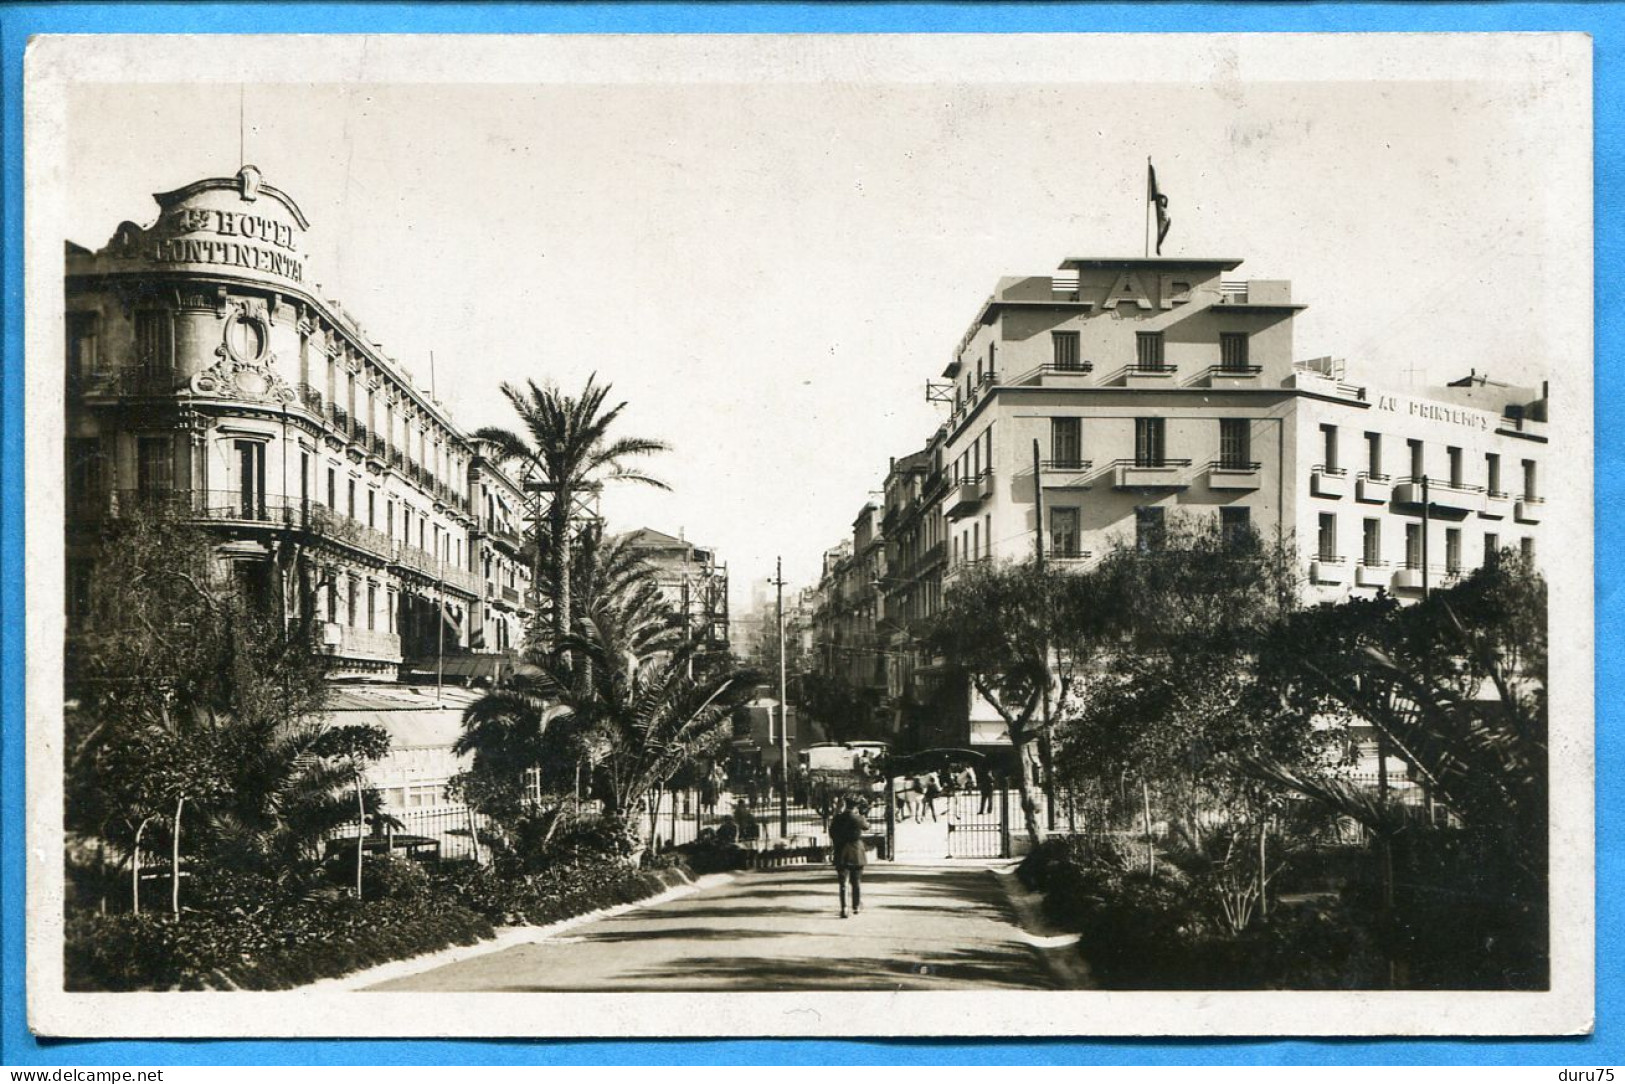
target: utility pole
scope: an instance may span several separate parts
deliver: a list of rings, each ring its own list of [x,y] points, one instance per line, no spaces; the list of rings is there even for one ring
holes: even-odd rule
[[[775,584],[776,588],[779,667],[779,710],[780,716],[779,739],[780,765],[780,838],[788,838],[788,743],[787,734],[788,718],[785,629],[783,598],[782,556],[776,559]]]
[[[445,563],[443,555],[436,564],[439,571],[438,582],[439,602],[437,620],[436,701],[440,703],[442,699],[444,652],[444,636],[446,620],[445,593]]]
[[[1041,573],[1044,567],[1043,518],[1044,507],[1043,500],[1043,485],[1040,454],[1040,444],[1038,438],[1032,441],[1033,461],[1033,470],[1035,493],[1035,512],[1036,518],[1034,539],[1036,564]]]
[[[683,617],[683,635],[685,647],[689,646],[692,642],[693,624],[691,615],[690,584],[688,574],[685,569],[681,583],[681,606]],[[693,661],[692,652],[688,650],[685,654],[685,676],[691,680],[693,676]]]
[[[1428,475],[1424,474],[1422,479],[1422,596],[1424,600],[1428,597],[1430,584],[1429,558],[1430,554],[1430,529],[1431,511],[1430,492]]]
[[[1042,575],[1044,567],[1043,515],[1044,511],[1040,441],[1034,438],[1032,445],[1035,494],[1035,561],[1038,572]],[[1051,711],[1049,649],[1046,636],[1043,642],[1044,662],[1041,693],[1042,711],[1040,742],[1042,750],[1047,750],[1050,739]],[[1055,793],[1053,773],[1050,763],[1052,757],[1046,753],[1042,757],[1047,826],[1052,831],[1056,828]]]

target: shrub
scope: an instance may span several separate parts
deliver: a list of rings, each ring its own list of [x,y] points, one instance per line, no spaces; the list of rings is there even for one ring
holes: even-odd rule
[[[698,874],[729,872],[748,868],[754,855],[750,850],[734,845],[713,841],[703,842],[686,845],[680,849],[684,861],[692,871]]]
[[[1089,894],[1082,899],[1082,946],[1097,977],[1106,985],[1157,989],[1193,986],[1192,949],[1211,933],[1209,926],[1185,887],[1166,874],[1151,876],[1139,871],[1115,876],[1096,872],[1086,884]]]
[[[1043,910],[1053,922],[1081,933],[1080,948],[1103,987],[1122,989],[1356,989],[1382,987],[1388,979],[1376,932],[1360,909],[1334,900],[1274,909],[1268,917],[1260,916],[1239,936],[1228,931],[1209,901],[1216,867],[1193,852],[1180,855],[1190,873],[1165,860],[1158,863],[1155,875],[1147,874],[1143,850],[1109,836],[1047,840],[1021,866],[1022,879],[1044,890]],[[1312,866],[1309,876],[1324,875]]]
[[[586,862],[627,862],[642,844],[636,827],[624,819],[597,815],[571,821],[555,834],[539,857],[538,867]]]
[[[458,944],[470,944],[493,935],[490,923],[480,915],[428,895],[416,899],[394,898],[358,903],[352,899],[308,899],[269,908],[253,915],[188,912],[177,919],[165,914],[72,915],[66,925],[65,982],[69,990],[88,991],[241,989],[280,990]]]
[[[433,894],[434,888],[432,877],[424,865],[416,861],[398,856],[380,856],[365,861],[363,868],[363,900],[389,899],[418,900]]]
[[[557,867],[522,876],[506,876],[493,870],[466,866],[439,881],[443,892],[461,905],[499,925],[544,925],[601,909],[644,899],[666,889],[668,881],[655,872],[641,872],[616,863]]]
[[[1267,961],[1262,984],[1274,987],[1325,989],[1367,989],[1386,985],[1386,967],[1372,933],[1339,900],[1279,908],[1262,925],[1256,942]]]

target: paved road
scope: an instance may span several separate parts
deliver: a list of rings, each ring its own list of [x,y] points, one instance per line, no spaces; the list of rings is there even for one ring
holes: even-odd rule
[[[686,896],[572,928],[544,941],[512,947],[373,986],[367,989],[446,992],[780,990],[809,989],[1047,989],[1055,985],[1041,959],[1020,936],[997,875],[985,867],[870,866],[864,883],[865,911],[840,920],[831,867],[798,867],[749,874]]]

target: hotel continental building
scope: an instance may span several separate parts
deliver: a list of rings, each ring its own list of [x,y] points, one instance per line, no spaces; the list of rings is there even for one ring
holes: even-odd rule
[[[914,647],[914,637],[957,577],[975,563],[1030,557],[1041,531],[1046,560],[1084,568],[1117,541],[1150,541],[1176,517],[1203,517],[1292,542],[1301,558],[1307,602],[1381,591],[1415,599],[1511,546],[1538,560],[1547,418],[1545,390],[1504,386],[1474,372],[1444,387],[1411,392],[1370,384],[1332,358],[1294,361],[1293,320],[1302,309],[1285,281],[1231,279],[1241,260],[1073,258],[1052,275],[1004,278],[978,311],[931,395],[948,405],[948,418],[922,449],[891,462],[882,517],[888,575],[874,586],[884,603],[875,630],[888,658],[888,689],[901,729],[908,709],[918,713],[916,741],[998,744],[1004,727],[989,707],[954,710],[931,692],[935,666]]]
[[[89,620],[97,524],[155,502],[206,527],[237,586],[299,621],[310,598],[334,679],[350,681],[339,708],[387,723],[398,710],[454,712],[437,697],[424,703],[404,690],[410,682],[491,678],[520,645],[532,606],[530,569],[521,556],[522,493],[492,460],[492,449],[460,431],[444,408],[341,307],[313,286],[304,246],[310,224],[295,201],[247,166],[235,177],[205,179],[155,197],[159,214],[149,227],[123,222],[106,246],[94,252],[69,242],[66,255],[67,603],[69,634]]]

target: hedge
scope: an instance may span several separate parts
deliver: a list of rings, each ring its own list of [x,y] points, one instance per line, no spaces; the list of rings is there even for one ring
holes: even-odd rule
[[[608,862],[556,867],[522,877],[504,877],[486,868],[465,867],[442,878],[437,885],[448,899],[498,925],[546,925],[605,908],[644,900],[688,879],[680,868],[638,871],[615,863]]]
[[[368,863],[366,903],[329,895],[269,904],[249,912],[239,905],[218,912],[186,911],[178,920],[165,913],[70,915],[66,928],[65,985],[75,991],[286,989],[370,967],[492,937],[498,925],[544,925],[619,904],[639,902],[689,878],[681,868],[642,872],[611,862],[559,867],[524,877],[504,877],[472,864],[448,867],[431,876],[412,863],[399,861]]]
[[[1043,911],[1052,922],[1081,934],[1079,946],[1097,983],[1109,989],[1358,989],[1384,986],[1387,976],[1373,931],[1340,899],[1278,907],[1237,937],[1223,931],[1200,884],[1167,862],[1159,863],[1155,876],[1145,871],[1143,858],[1117,840],[1073,838],[1048,840],[1029,855],[1017,872],[1025,885],[1044,892]]]
[[[66,926],[65,985],[71,991],[247,989],[280,990],[456,945],[469,945],[494,935],[491,923],[483,916],[431,896],[417,899],[383,899],[358,903],[350,899],[314,899],[285,904],[253,916],[185,913],[178,919],[163,913],[72,916]]]

